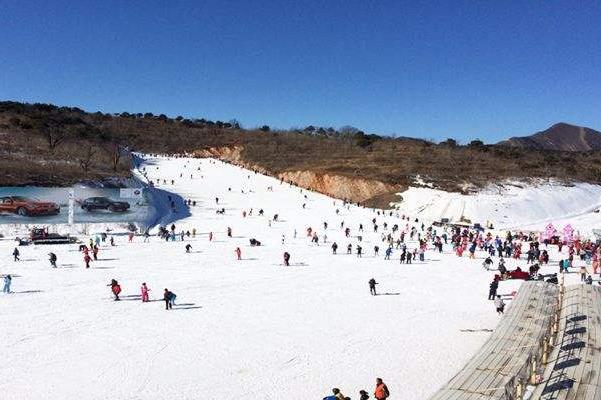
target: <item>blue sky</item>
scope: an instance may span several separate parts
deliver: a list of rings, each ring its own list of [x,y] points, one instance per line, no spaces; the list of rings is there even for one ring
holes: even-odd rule
[[[235,118],[248,127],[266,124],[278,128],[301,127],[309,124],[338,127],[349,124],[371,133],[405,135],[440,140],[450,137],[465,141],[478,137],[489,143],[511,136],[529,134],[560,121],[601,129],[601,2],[595,1],[260,1],[26,1],[0,0],[0,99],[78,106],[90,111],[164,113],[168,115],[227,120]]]

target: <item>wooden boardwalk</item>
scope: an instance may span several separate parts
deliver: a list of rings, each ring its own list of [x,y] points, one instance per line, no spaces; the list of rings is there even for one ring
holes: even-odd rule
[[[601,399],[601,287],[589,285],[573,285],[565,288],[559,322],[559,332],[557,336],[555,345],[549,357],[549,362],[545,371],[542,383],[537,386],[531,399],[556,400],[586,400]]]
[[[531,374],[541,364],[544,351],[558,306],[558,285],[541,282],[525,282],[520,288],[517,296],[512,302],[492,335],[459,373],[434,395],[430,400],[459,400],[520,399]],[[491,312],[494,312],[493,308],[491,301]]]

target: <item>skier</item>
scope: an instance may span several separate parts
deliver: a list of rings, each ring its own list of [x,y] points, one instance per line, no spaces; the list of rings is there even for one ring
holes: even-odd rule
[[[376,290],[376,285],[378,284],[373,277],[368,282],[370,290],[370,294],[374,296],[377,295]]]
[[[47,255],[49,255],[49,259],[51,267],[56,268],[57,268],[56,261],[57,263],[57,256],[53,253],[52,252]]]
[[[15,248],[13,252],[14,262],[15,260],[15,262],[20,260],[19,257],[20,253],[18,249],[19,248]]]
[[[283,256],[284,260],[284,265],[286,266],[290,266],[289,262],[290,258],[290,254],[288,252],[284,252]]]
[[[93,259],[96,261],[97,260],[97,256],[98,252],[99,251],[98,246],[94,245],[92,248]]]
[[[186,253],[190,253],[191,248],[192,248],[191,244],[188,243],[185,247],[186,251]]]
[[[360,397],[359,400],[369,400],[369,396],[365,390],[360,390],[359,393]]]
[[[232,236],[232,231],[231,227],[227,227],[227,236],[231,238]]]
[[[111,288],[111,290],[115,297],[114,299],[115,301],[119,301],[119,295],[121,291],[121,288],[117,281],[114,279],[112,279],[110,284],[106,286],[110,286]]]
[[[377,257],[379,253],[379,246],[375,245],[377,246],[374,246],[374,256],[376,256]]]
[[[378,400],[383,400],[387,399],[390,395],[389,389],[388,389],[386,385],[382,380],[381,378],[377,378],[376,381],[376,386],[374,394],[375,399]]]
[[[349,243],[347,246],[347,254],[352,254],[352,244]]]
[[[235,252],[237,256],[237,260],[241,260],[241,250],[238,246],[235,250]]]
[[[337,254],[337,250],[338,246],[336,242],[334,242],[331,247],[332,249],[332,254]]]
[[[501,298],[500,295],[497,295],[496,299],[494,300],[494,304],[496,308],[497,313],[501,316],[504,312],[505,303],[504,302]]]
[[[488,271],[492,265],[493,263],[492,259],[489,257],[488,257],[484,260],[483,264],[483,268]]]
[[[208,235],[209,241],[212,241],[213,237],[213,232],[211,232],[213,231],[209,232],[209,237]],[[195,236],[195,233],[193,233],[193,236]]]
[[[4,276],[4,282],[3,293],[9,294],[10,293],[11,293],[10,287],[12,282],[12,278],[10,274]]]
[[[498,284],[498,280],[495,279],[490,285],[488,300],[494,300],[497,295]]]
[[[385,252],[385,260],[390,260],[390,257],[392,253],[392,248],[390,247],[389,246]]]
[[[356,246],[357,250],[357,257],[360,258],[362,257],[362,247],[358,245]]]
[[[175,305],[175,300],[177,296],[166,288],[164,290],[164,296],[163,298],[165,302],[166,310],[172,309],[173,305]]]
[[[503,258],[500,258],[498,268],[499,272],[503,277],[507,272],[507,270],[505,266],[505,262]]]
[[[89,252],[84,252],[84,256],[85,268],[89,268],[89,264],[91,260],[91,258],[88,253]]]
[[[150,289],[148,289],[146,283],[142,283],[141,290],[141,294],[142,302],[149,302],[149,293]]]

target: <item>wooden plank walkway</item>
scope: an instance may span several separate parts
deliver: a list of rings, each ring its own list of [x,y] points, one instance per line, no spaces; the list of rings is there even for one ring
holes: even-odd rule
[[[522,284],[515,299],[511,303],[492,335],[457,375],[456,375],[430,399],[433,400],[469,400],[516,399],[516,386],[525,387],[532,368],[533,361],[538,366],[542,357],[542,343],[549,334],[556,309],[558,305],[558,286],[549,283],[528,281]]]
[[[589,285],[566,286],[560,317],[559,332],[543,378],[543,383],[538,385],[531,399],[554,400],[586,400],[601,399],[601,287]]]

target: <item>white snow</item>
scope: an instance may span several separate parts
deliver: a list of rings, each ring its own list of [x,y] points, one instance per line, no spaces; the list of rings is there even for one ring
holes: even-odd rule
[[[423,187],[411,187],[400,194],[402,201],[397,204],[399,212],[417,216],[432,221],[447,217],[450,221],[457,222],[466,219],[474,223],[486,224],[490,221],[497,230],[508,230],[521,229],[542,230],[549,223],[554,223],[559,229],[569,222],[575,224],[584,236],[590,236],[592,228],[601,227],[601,216],[594,211],[601,207],[601,186],[584,183],[576,183],[572,187],[552,182],[533,184],[529,183],[507,182],[502,185],[490,185],[485,189],[473,194],[464,194]]]
[[[357,207],[345,208],[338,201],[214,160],[158,157],[146,162],[148,178],[175,179],[175,185],[160,185],[164,189],[199,202],[188,217],[175,223],[178,231],[197,229],[197,235],[182,242],[165,242],[153,236],[146,244],[139,235],[129,244],[125,234],[115,234],[116,247],[102,244],[98,260],[86,271],[76,245],[20,247],[22,262],[12,262],[13,241],[0,239],[0,274],[13,274],[13,294],[0,296],[0,337],[2,341],[0,392],[13,399],[322,399],[335,386],[354,399],[361,388],[373,393],[376,376],[385,379],[394,399],[425,399],[455,374],[486,339],[499,320],[491,302],[486,300],[492,274],[481,267],[483,253],[475,261],[453,255],[449,244],[441,255],[429,249],[425,264],[399,265],[397,250],[389,261],[383,259],[385,245],[379,240],[384,221],[405,227],[406,221]],[[411,216],[436,218],[435,208],[454,203],[455,195],[444,196],[427,188],[403,193]],[[357,244],[358,225],[362,222],[364,258],[345,254],[347,243]],[[164,287],[176,292],[178,307],[167,312],[161,299]],[[107,285],[113,277],[123,286],[122,301],[113,302]],[[142,303],[137,297],[142,281],[150,286],[152,303]],[[313,245],[305,234],[306,227],[312,227],[327,244]],[[507,218],[526,221],[534,211],[524,206]],[[582,185],[573,202],[580,202],[580,194],[599,199],[595,188]],[[379,282],[378,291],[391,295],[370,296],[367,281],[373,277]],[[503,282],[498,293],[509,293],[519,287],[519,281]],[[58,255],[59,269],[50,269],[46,256],[51,250]],[[483,213],[484,208],[463,198],[466,210]],[[282,266],[283,251],[291,252],[291,267]],[[538,199],[553,199],[553,192],[541,189]],[[503,205],[506,199],[490,194],[490,203]],[[249,247],[249,237],[261,240],[263,247]],[[351,238],[346,240],[340,222],[351,228]],[[338,255],[331,255],[330,242],[339,243]],[[373,233],[371,219],[376,217],[381,231]],[[233,250],[240,246],[243,260],[237,261]],[[373,257],[373,245],[380,245],[380,256]],[[525,264],[509,259],[508,268]],[[192,244],[192,254],[185,254],[185,243]],[[226,237],[227,226],[233,229],[233,238]],[[243,218],[242,213],[253,208],[253,215]],[[277,212],[280,221],[267,223]],[[427,195],[423,210],[417,205]],[[214,212],[224,206],[225,216]],[[210,231],[215,235],[212,242],[207,239]],[[266,216],[257,216],[262,207]]]

